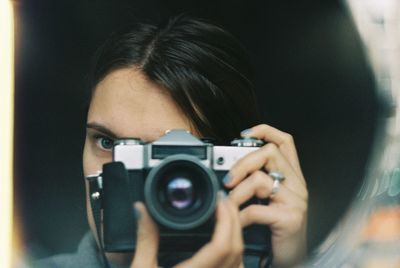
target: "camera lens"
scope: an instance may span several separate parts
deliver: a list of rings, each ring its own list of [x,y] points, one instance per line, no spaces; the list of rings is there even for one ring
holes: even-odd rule
[[[172,207],[179,209],[183,209],[187,208],[191,206],[193,202],[193,187],[192,183],[189,179],[180,177],[178,177],[170,180],[167,185],[167,197],[169,202]]]
[[[214,213],[219,185],[214,171],[207,167],[196,157],[184,154],[178,154],[167,157],[158,165],[150,170],[145,182],[144,191],[144,196],[146,205],[156,222],[166,227],[178,230],[188,230],[199,226],[209,220]]]

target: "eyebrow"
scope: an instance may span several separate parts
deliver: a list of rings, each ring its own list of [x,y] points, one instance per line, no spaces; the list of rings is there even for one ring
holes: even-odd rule
[[[89,123],[87,123],[86,126],[87,129],[93,129],[104,134],[110,138],[115,139],[119,139],[118,135],[117,135],[112,131],[103,125],[93,122]]]

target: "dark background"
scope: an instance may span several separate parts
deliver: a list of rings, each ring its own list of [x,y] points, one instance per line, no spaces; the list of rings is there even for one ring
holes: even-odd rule
[[[16,100],[16,201],[19,207],[27,249],[36,256],[41,257],[57,253],[74,250],[80,238],[87,229],[81,156],[85,132],[85,112],[86,80],[90,64],[90,59],[96,49],[111,32],[129,21],[142,19],[159,21],[169,16],[183,12],[212,20],[220,24],[237,36],[246,47],[256,70],[255,82],[259,101],[265,122],[292,134],[295,139],[309,190],[309,248],[314,248],[324,238],[344,212],[362,180],[373,140],[379,104],[375,91],[372,76],[362,53],[362,46],[350,17],[339,1],[326,0],[315,3],[307,1],[246,1],[242,0],[198,1],[147,0],[135,1],[65,1],[15,1],[17,19]]]

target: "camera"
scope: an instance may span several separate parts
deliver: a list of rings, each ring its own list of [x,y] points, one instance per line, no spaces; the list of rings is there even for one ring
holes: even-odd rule
[[[223,179],[235,162],[247,154],[256,150],[263,145],[262,141],[252,138],[243,138],[232,141],[231,146],[214,146],[209,140],[199,139],[184,130],[171,130],[154,142],[145,143],[138,139],[123,139],[114,141],[113,154],[113,161],[103,165],[103,170],[97,174],[88,177],[92,207],[98,232],[102,236],[100,240],[105,251],[114,252],[133,251],[135,248],[137,221],[133,208],[134,202],[140,201],[144,202],[149,213],[158,225],[160,232],[160,251],[195,251],[209,241],[214,230],[215,218],[214,214],[218,197],[218,191],[230,192],[224,186]],[[270,234],[267,226],[253,225],[244,229],[245,250],[250,254],[264,254],[270,250]],[[243,205],[256,204],[266,204],[268,201],[254,198]]]

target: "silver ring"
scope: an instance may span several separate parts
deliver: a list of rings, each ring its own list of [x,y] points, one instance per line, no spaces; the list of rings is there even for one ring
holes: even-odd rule
[[[268,175],[273,179],[272,194],[276,194],[279,190],[280,183],[285,179],[284,175],[281,172],[277,171],[270,171]]]

